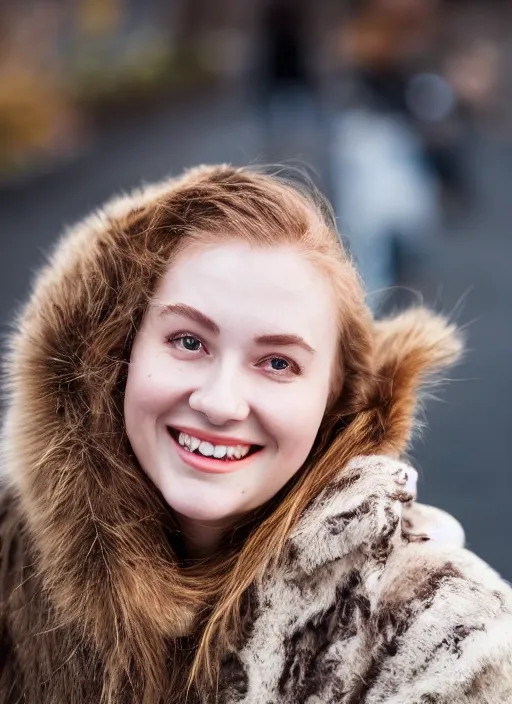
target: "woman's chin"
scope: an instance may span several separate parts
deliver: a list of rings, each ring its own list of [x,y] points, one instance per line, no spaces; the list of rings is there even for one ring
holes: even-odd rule
[[[220,503],[216,501],[208,500],[203,501],[193,497],[188,498],[184,497],[164,497],[169,505],[178,516],[188,521],[227,527],[235,522],[246,511],[240,506],[233,503],[227,502]]]

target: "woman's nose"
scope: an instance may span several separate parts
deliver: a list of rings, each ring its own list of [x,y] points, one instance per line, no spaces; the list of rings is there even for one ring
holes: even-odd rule
[[[205,414],[213,425],[223,425],[231,421],[241,421],[248,417],[249,411],[249,405],[242,392],[241,380],[234,378],[234,374],[216,370],[205,383],[196,389],[189,397],[189,404],[192,409]]]

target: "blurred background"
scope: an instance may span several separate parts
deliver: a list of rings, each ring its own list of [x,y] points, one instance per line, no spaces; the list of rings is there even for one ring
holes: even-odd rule
[[[280,163],[308,169],[314,181],[332,200],[340,227],[357,260],[367,286],[369,304],[379,313],[421,301],[447,313],[467,330],[468,352],[437,400],[426,401],[428,428],[416,441],[412,454],[420,472],[420,499],[451,511],[465,526],[469,547],[512,580],[511,524],[512,462],[508,442],[512,427],[512,324],[512,199],[509,195],[512,171],[512,3],[500,0],[162,0],[0,0],[0,326],[3,340],[17,307],[27,294],[33,273],[61,231],[113,194],[201,163]]]

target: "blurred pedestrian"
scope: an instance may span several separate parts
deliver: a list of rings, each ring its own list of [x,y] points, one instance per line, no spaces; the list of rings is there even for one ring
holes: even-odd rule
[[[420,138],[405,119],[394,116],[386,116],[369,110],[353,109],[342,112],[334,121],[332,156],[335,205],[342,230],[350,240],[350,245],[367,289],[369,303],[374,311],[379,311],[389,298],[391,288],[404,283],[404,268],[422,260],[428,254],[432,235],[438,230],[440,218],[437,182],[422,159],[422,146]]]
[[[442,66],[445,48],[441,46],[442,4],[437,0],[363,0],[354,12],[352,20],[343,27],[340,38],[340,53],[343,63],[354,71],[359,88],[361,104],[378,113],[409,123],[409,129],[417,132],[421,159],[438,181],[444,195],[451,199],[467,197],[467,187],[462,160],[463,140],[461,135],[464,107],[460,101],[461,95],[452,79],[451,70]]]
[[[256,77],[258,95],[263,117],[265,130],[269,143],[268,152],[274,156],[283,138],[305,123],[310,123],[318,118],[316,103],[317,99],[316,88],[310,53],[310,44],[311,38],[308,34],[306,8],[304,3],[291,0],[268,0],[264,6],[261,18]]]
[[[390,298],[390,289],[407,283],[407,270],[428,255],[432,236],[437,232],[440,220],[440,198],[437,169],[429,155],[429,148],[410,105],[409,92],[411,81],[421,69],[434,42],[438,0],[364,0],[354,12],[353,19],[343,27],[340,46],[343,63],[354,75],[359,91],[352,103],[345,105],[334,121],[333,160],[334,199],[342,229],[347,235],[369,293],[369,302],[374,310],[379,311]],[[401,298],[395,293],[393,300]]]

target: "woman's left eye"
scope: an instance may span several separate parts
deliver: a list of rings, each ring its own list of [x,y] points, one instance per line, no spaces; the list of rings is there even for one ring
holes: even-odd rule
[[[183,350],[189,352],[198,352],[204,349],[204,346],[201,340],[193,335],[189,334],[179,334],[168,338],[168,342],[177,349]]]
[[[283,371],[289,367],[290,366],[287,360],[286,360],[282,358],[273,358],[269,361],[271,366],[274,371]]]
[[[272,357],[266,359],[262,364],[266,366],[270,372],[274,373],[281,376],[289,373],[297,375],[301,373],[300,367],[295,363],[285,358],[281,357]]]

